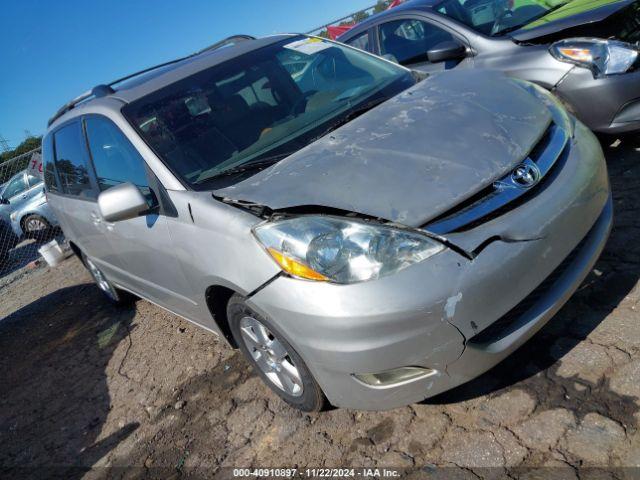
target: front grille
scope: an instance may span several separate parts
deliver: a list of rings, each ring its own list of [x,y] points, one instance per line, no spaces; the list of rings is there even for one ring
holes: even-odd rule
[[[579,254],[589,239],[593,230],[593,228],[585,237],[568,255],[550,274],[545,280],[541,283],[528,295],[520,302],[503,316],[469,340],[470,343],[482,344],[493,343],[503,338],[512,332],[515,323],[534,305],[542,298],[547,295],[551,288],[566,271]]]
[[[553,176],[554,166],[561,164],[558,160],[565,159],[568,153],[568,134],[556,125],[552,123],[529,153],[527,159],[535,163],[540,171],[540,181],[531,188],[519,188],[514,185],[510,186],[511,173],[467,199],[428,223],[424,228],[432,233],[443,235],[449,233],[468,230],[499,216],[515,208],[527,199],[543,190],[546,184]]]
[[[544,191],[553,181],[557,174],[562,168],[568,157],[569,149],[565,148],[557,162],[555,162],[552,169],[540,181],[534,188],[525,191],[522,195],[511,201],[492,211],[472,222],[470,222],[455,230],[455,232],[467,231],[501,216],[523,204]]]

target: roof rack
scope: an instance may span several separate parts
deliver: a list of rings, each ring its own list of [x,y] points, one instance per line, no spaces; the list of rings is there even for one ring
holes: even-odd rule
[[[255,40],[255,37],[243,34],[239,34],[230,36],[220,41],[186,56],[182,57],[150,67],[118,79],[106,84],[99,85],[64,104],[48,121],[48,127],[64,114],[72,109],[77,105],[92,98],[100,98],[115,93],[113,86],[151,71],[194,57],[198,55],[249,40]]]
[[[201,54],[206,52],[215,50],[249,40],[255,40],[256,37],[249,35],[241,34],[233,35],[200,50],[193,54],[193,56]]]

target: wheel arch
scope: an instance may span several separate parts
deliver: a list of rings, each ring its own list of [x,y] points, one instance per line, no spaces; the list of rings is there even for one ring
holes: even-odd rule
[[[68,243],[72,251],[76,256],[76,257],[82,261],[83,261],[82,256],[82,252],[80,248],[72,241],[69,240]]]
[[[205,295],[207,306],[212,316],[215,323],[222,334],[232,348],[237,349],[238,345],[233,336],[231,331],[227,314],[227,306],[230,299],[237,292],[230,288],[222,285],[211,285],[206,290]]]

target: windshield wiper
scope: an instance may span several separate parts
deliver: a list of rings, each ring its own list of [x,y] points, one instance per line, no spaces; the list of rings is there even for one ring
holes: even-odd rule
[[[340,127],[348,123],[357,117],[365,113],[387,100],[389,98],[383,97],[362,104],[349,111],[348,113],[332,124],[320,134],[313,137],[308,143],[312,143]]]
[[[279,162],[279,161],[296,152],[294,151],[287,152],[262,158],[262,159],[245,163],[223,170],[212,175],[197,181],[195,184],[199,184],[207,182],[213,179],[232,175],[265,168]]]
[[[269,156],[232,167],[226,169],[197,181],[193,184],[199,185],[217,178],[225,177],[246,172],[265,168],[278,162],[297,151],[297,149],[280,154]],[[387,100],[387,98],[383,97],[362,104],[349,111],[348,113],[332,124],[320,134],[315,136],[305,144],[312,143],[334,130],[347,123],[371,109]]]

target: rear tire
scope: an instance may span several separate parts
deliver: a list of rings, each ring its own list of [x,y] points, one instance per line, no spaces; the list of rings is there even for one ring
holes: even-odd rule
[[[83,253],[82,256],[82,260],[85,266],[91,275],[98,288],[105,297],[113,304],[118,306],[122,306],[130,304],[134,297],[129,293],[115,287],[106,277],[93,261]]]
[[[234,294],[229,301],[227,308],[227,314],[231,331],[236,342],[245,356],[265,383],[288,404],[300,410],[307,412],[317,412],[322,410],[326,403],[326,398],[303,360],[288,342],[269,321],[248,306],[244,297]]]

